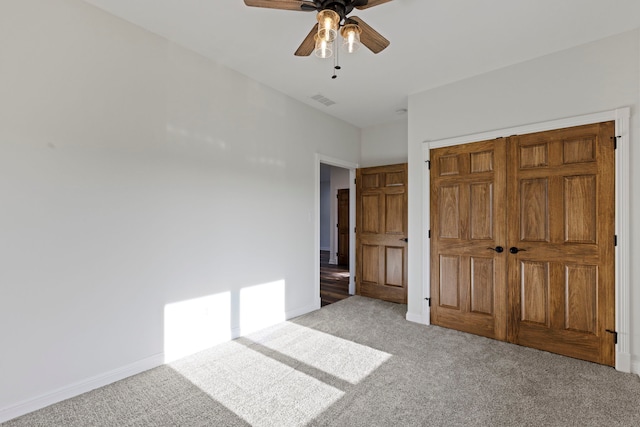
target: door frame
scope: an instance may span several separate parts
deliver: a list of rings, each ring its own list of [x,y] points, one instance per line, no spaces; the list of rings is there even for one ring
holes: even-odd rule
[[[615,307],[616,329],[618,333],[618,342],[615,347],[615,370],[631,373],[630,332],[630,263],[629,244],[630,212],[630,158],[629,154],[630,134],[630,107],[619,108],[619,109],[502,129],[433,141],[424,141],[422,149],[423,161],[422,182],[425,184],[423,188],[423,205],[422,230],[423,239],[422,244],[423,254],[422,271],[423,275],[422,292],[422,319],[424,324],[430,324],[430,309],[428,303],[430,296],[430,241],[428,235],[430,227],[430,179],[429,166],[431,149],[457,145],[515,135],[520,135],[615,120],[615,134],[617,138],[617,148],[615,152],[615,232],[618,238],[615,254]]]
[[[320,258],[320,164],[324,164],[349,170],[349,186],[350,194],[355,195],[356,190],[355,185],[356,170],[359,166],[358,164],[316,153],[315,156],[315,181],[314,185],[315,191],[314,201],[315,205],[313,222],[314,226],[314,293],[315,297],[314,304],[318,309],[321,307],[320,288],[320,266],[319,262]],[[355,237],[355,229],[351,227],[349,231],[349,295],[355,295],[355,250],[356,246]],[[349,220],[350,224],[355,224],[355,214],[356,208],[355,197],[350,197],[349,202]]]

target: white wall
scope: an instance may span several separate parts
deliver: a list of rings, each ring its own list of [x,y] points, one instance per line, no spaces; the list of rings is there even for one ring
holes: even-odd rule
[[[403,116],[402,118],[392,122],[373,126],[362,129],[361,134],[361,167],[369,167],[387,165],[402,163],[406,163],[408,159],[408,116]]]
[[[416,319],[423,314],[422,293],[423,276],[422,231],[423,206],[427,193],[422,184],[422,147],[425,140],[436,140],[615,109],[621,107],[632,107],[630,153],[632,165],[640,164],[640,31],[636,30],[499,70],[411,96],[409,100],[409,258],[409,314]],[[635,262],[640,251],[640,227],[632,220],[630,236],[619,236],[630,239],[631,277],[631,307],[640,307],[640,269]],[[637,310],[631,310],[631,350],[636,373],[640,368],[640,315]],[[631,218],[636,218],[640,209],[640,176],[632,166],[630,181],[632,197],[630,202]]]
[[[168,339],[166,313],[192,315],[186,308],[200,304],[202,320],[213,314],[219,322],[206,324],[204,333],[219,332],[223,338],[246,331],[244,322],[263,306],[250,299],[253,291],[268,289],[276,299],[272,306],[282,311],[269,319],[300,314],[315,309],[314,280],[315,253],[314,240],[314,152],[356,163],[360,155],[360,129],[320,113],[260,84],[78,0],[5,0],[0,3],[0,340],[0,420],[81,390],[90,378],[93,386],[126,372],[162,362]],[[194,318],[171,318],[175,321],[195,322]]]

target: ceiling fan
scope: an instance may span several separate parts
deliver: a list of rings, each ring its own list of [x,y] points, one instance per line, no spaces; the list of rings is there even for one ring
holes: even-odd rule
[[[386,3],[393,0],[315,0],[311,1],[289,0],[244,0],[246,6],[298,11],[317,12],[317,22],[295,53],[296,56],[308,56],[315,51],[316,55],[322,58],[332,57],[333,44],[339,31],[343,39],[343,45],[348,53],[354,52],[361,43],[376,54],[388,47],[390,42],[361,19],[355,16],[347,16],[355,9],[363,10]]]

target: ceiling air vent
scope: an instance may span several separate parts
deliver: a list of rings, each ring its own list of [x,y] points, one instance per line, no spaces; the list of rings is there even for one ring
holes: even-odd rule
[[[320,94],[318,94],[316,95],[311,97],[311,99],[313,99],[318,102],[328,107],[333,105],[337,103],[336,102],[329,99]]]

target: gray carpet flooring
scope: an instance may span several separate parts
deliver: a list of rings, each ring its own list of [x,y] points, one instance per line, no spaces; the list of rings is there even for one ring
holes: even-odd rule
[[[38,426],[428,426],[640,426],[640,379],[637,375],[620,373],[611,368],[437,327],[414,324],[405,320],[406,306],[359,297],[352,297],[312,313],[76,397],[2,424],[7,427]]]

